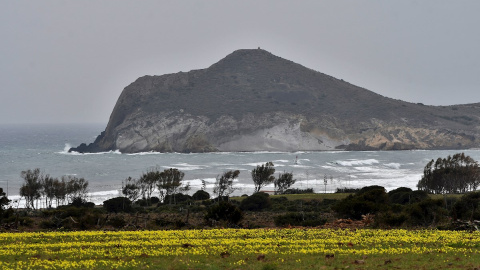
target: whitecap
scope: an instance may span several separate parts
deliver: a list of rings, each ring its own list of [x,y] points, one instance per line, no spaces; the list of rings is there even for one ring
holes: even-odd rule
[[[315,167],[304,165],[299,164],[296,164],[292,165],[292,167],[299,168],[313,168]]]
[[[164,153],[153,151],[149,151],[147,152],[131,153],[126,154],[126,155],[135,156],[153,155],[163,154]]]
[[[82,153],[75,151],[68,152],[71,148],[71,145],[67,143],[66,143],[64,148],[63,151],[56,152],[57,154],[72,155],[94,155],[113,154],[122,154],[118,149],[116,150],[112,150],[103,152],[87,153]]]
[[[365,165],[369,165],[378,164],[379,162],[379,161],[375,159],[371,159],[361,160],[352,159],[350,160],[343,160],[335,161],[334,163],[339,165],[346,166],[354,166]]]
[[[388,163],[383,165],[389,168],[396,169],[400,169],[401,165],[400,163]]]

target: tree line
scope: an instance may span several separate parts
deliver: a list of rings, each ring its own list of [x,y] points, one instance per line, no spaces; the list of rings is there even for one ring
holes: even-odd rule
[[[425,166],[423,176],[417,185],[418,189],[430,193],[442,194],[449,193],[463,193],[476,190],[480,184],[480,169],[477,162],[463,153],[459,153],[452,156],[431,161]],[[57,206],[73,203],[76,200],[81,202],[86,201],[88,192],[88,181],[83,178],[68,175],[56,178],[42,172],[38,169],[22,171],[20,176],[25,180],[20,189],[20,196],[26,199],[26,208],[36,209],[39,201],[47,208],[51,208],[54,200]],[[148,205],[154,192],[158,192],[159,198],[163,203],[176,204],[177,196],[191,190],[190,184],[184,181],[185,173],[175,168],[171,168],[161,171],[156,167],[144,173],[137,179],[129,177],[125,180],[121,190],[124,196],[133,202],[139,199],[144,200]],[[254,193],[260,192],[263,187],[274,183],[274,194],[285,194],[296,181],[292,173],[284,172],[275,177],[275,168],[273,162],[267,162],[252,169],[250,173],[254,186]],[[214,184],[213,193],[219,201],[229,196],[236,190],[234,183],[240,174],[240,170],[231,170],[218,175]],[[203,180],[202,190],[196,191],[205,193],[206,184]]]
[[[88,190],[88,181],[83,178],[78,178],[74,176],[66,175],[59,178],[61,179],[52,177],[48,174],[42,173],[38,167],[37,169],[22,171],[21,176],[24,180],[19,192],[21,197],[25,198],[26,204],[26,208],[34,209],[38,208],[35,202],[37,202],[41,199],[43,199],[47,208],[51,208],[54,200],[55,200],[57,206],[65,204],[69,204],[77,200],[86,201]]]
[[[33,209],[38,209],[38,202],[51,209],[54,201],[57,206],[73,203],[76,199],[81,202],[86,201],[88,192],[88,181],[83,178],[78,178],[74,176],[66,175],[60,178],[56,178],[44,173],[38,168],[31,170],[22,171],[21,176],[24,181],[20,189],[20,196],[26,199],[26,208]],[[157,168],[151,169],[144,173],[137,179],[129,177],[122,183],[122,194],[132,202],[142,198],[147,204],[151,201],[153,192],[158,192],[159,200],[165,203],[175,204],[177,195],[189,191],[191,188],[189,182],[185,183],[184,179],[185,173],[175,168],[171,168],[161,171]],[[296,182],[292,173],[284,172],[275,177],[275,170],[273,162],[267,162],[264,164],[258,165],[251,171],[251,175],[254,186],[254,193],[258,192],[264,187],[273,183],[275,194],[282,194],[291,186]],[[240,170],[230,170],[216,177],[213,190],[214,195],[220,200],[229,196],[235,191],[234,182],[240,174]],[[206,185],[204,181],[201,190],[205,192]]]
[[[140,198],[144,199],[148,203],[152,196],[153,192],[157,191],[159,195],[159,200],[171,204],[175,204],[176,200],[176,195],[183,192],[189,191],[191,188],[188,182],[184,184],[184,173],[175,168],[170,168],[161,172],[157,169],[152,169],[143,174],[137,179],[129,177],[125,180],[125,184],[122,189],[122,193],[132,202]],[[284,172],[279,174],[278,177],[274,177],[275,170],[273,162],[267,162],[264,164],[258,165],[251,171],[251,175],[254,186],[254,193],[258,192],[264,187],[270,184],[274,183],[274,190],[275,194],[282,194],[297,181],[293,177],[293,173]],[[234,182],[240,174],[240,170],[230,170],[218,175],[214,184],[213,193],[218,200],[222,199],[229,196],[235,191]],[[203,180],[201,191],[205,192],[206,184]]]
[[[433,159],[425,166],[422,178],[417,184],[417,188],[428,193],[442,194],[449,193],[464,193],[476,190],[480,184],[480,169],[477,161],[463,153],[457,153],[457,154],[443,158],[438,158],[435,162]]]

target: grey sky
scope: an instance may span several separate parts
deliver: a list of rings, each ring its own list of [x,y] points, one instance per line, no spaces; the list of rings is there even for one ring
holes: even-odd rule
[[[224,1],[137,1],[114,0],[108,1],[6,1],[0,1],[0,123],[64,123],[91,122],[106,123],[117,99],[124,87],[143,75],[158,75],[208,67],[236,49],[261,47],[274,54],[388,97],[434,105],[448,105],[480,102],[480,15],[480,1],[403,0],[393,1],[375,0],[287,1]]]

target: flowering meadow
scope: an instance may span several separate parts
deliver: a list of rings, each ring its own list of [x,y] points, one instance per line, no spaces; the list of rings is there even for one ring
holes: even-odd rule
[[[230,229],[108,232],[104,231],[59,232],[13,233],[0,233],[0,269],[336,269],[440,269],[444,268],[457,269],[480,269],[480,232],[423,230],[386,230],[364,229],[349,230],[331,229]]]

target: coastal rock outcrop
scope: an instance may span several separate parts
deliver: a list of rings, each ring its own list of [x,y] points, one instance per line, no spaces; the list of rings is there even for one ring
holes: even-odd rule
[[[333,150],[386,150],[409,149],[458,149],[478,147],[480,131],[480,104],[473,104],[449,106],[428,106],[391,99],[276,56],[262,49],[238,50],[206,69],[156,76],[143,76],[124,89],[115,106],[106,129],[89,145],[83,144],[69,151],[94,152],[117,150],[126,153],[151,151],[170,152],[255,151],[310,151]]]

